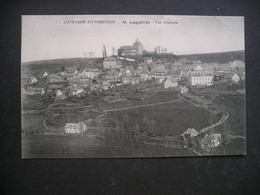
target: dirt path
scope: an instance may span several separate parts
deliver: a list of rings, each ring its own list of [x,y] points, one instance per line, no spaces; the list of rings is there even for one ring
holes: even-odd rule
[[[227,114],[224,114],[220,120],[216,123],[205,128],[200,131],[199,134],[204,133],[212,129],[217,126],[221,125],[222,124],[228,119],[229,115],[229,113],[225,113]]]
[[[202,129],[199,133],[199,134],[204,133],[212,129],[217,126],[218,126],[222,124],[229,118],[229,113],[225,113],[219,121],[207,127]],[[195,106],[200,107],[210,112],[214,113],[218,113],[219,112],[213,111],[199,104],[196,104],[186,99],[182,96],[179,93],[178,95],[179,97],[183,99],[183,100],[188,102]]]
[[[110,112],[124,110],[137,108],[144,107],[153,106],[165,104],[177,102],[178,102],[182,101],[178,99],[177,101],[176,99],[174,100],[163,102],[148,104],[133,106],[121,108],[113,109],[108,109],[103,111],[108,112]]]
[[[44,110],[74,110],[80,108],[80,109],[89,108],[93,107],[93,105],[78,106],[73,107],[69,108],[71,107],[64,107],[66,108],[60,107],[56,108],[52,106],[56,106],[58,104],[52,104],[46,109]],[[67,105],[66,103],[65,105]]]

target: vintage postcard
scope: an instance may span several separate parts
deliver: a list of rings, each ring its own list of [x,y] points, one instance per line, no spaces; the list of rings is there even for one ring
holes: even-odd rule
[[[201,156],[246,155],[245,84],[245,64],[244,17],[228,16],[187,16],[153,15],[27,15],[22,17],[21,93],[21,101],[22,125],[21,129],[22,149],[22,158],[120,158]]]

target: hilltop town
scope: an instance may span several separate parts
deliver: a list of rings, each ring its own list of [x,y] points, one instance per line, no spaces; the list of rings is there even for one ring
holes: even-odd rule
[[[22,98],[22,114],[44,114],[43,127],[23,126],[22,133],[27,134],[33,133],[40,134],[91,135],[97,135],[110,140],[125,142],[134,141],[142,143],[154,143],[183,148],[188,148],[197,154],[219,154],[216,148],[225,142],[229,142],[236,136],[241,137],[245,135],[232,132],[228,126],[229,132],[217,129],[229,119],[238,120],[237,114],[224,103],[229,97],[242,97],[242,102],[245,95],[245,64],[243,60],[233,59],[227,62],[205,62],[184,57],[180,57],[168,52],[166,48],[157,47],[152,51],[146,51],[142,43],[137,39],[132,45],[122,46],[117,50],[117,55],[108,56],[104,46],[103,58],[89,58],[81,61],[77,64],[66,64],[66,63],[49,65],[24,65],[23,69],[21,94]],[[205,125],[196,124],[196,121],[203,121],[203,117],[199,119],[189,117],[192,124],[183,125],[176,121],[180,125],[178,129],[166,127],[167,131],[163,129],[163,125],[152,115],[137,115],[142,118],[135,123],[131,114],[125,112],[120,116],[108,114],[112,112],[151,106],[171,104],[179,105],[183,111],[178,117],[194,114],[185,112],[186,104],[193,105],[192,109],[204,109],[202,115],[208,115],[204,111],[210,113],[211,123],[206,122]],[[243,131],[243,124],[238,128]]]

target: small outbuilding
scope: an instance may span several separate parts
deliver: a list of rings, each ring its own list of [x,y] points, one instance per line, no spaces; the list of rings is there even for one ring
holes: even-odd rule
[[[37,78],[32,76],[30,79],[30,84],[37,83],[39,81],[36,79]]]
[[[184,140],[190,138],[196,137],[198,135],[198,131],[197,131],[193,128],[188,128],[185,132],[180,135],[182,136]]]
[[[237,73],[235,73],[232,78],[232,81],[235,83],[239,83],[240,79],[240,78]]]
[[[178,80],[179,79],[170,77],[166,79],[164,83],[164,87],[165,89],[173,87],[177,87],[178,85]]]
[[[43,77],[45,77],[49,75],[47,74],[49,73],[45,72],[43,73]]]
[[[188,88],[185,86],[184,85],[181,89],[180,93],[183,94],[187,93],[188,92]]]

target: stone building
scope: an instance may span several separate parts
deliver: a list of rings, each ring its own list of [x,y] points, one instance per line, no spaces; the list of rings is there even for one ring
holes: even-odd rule
[[[141,55],[143,53],[144,49],[144,48],[142,44],[138,39],[138,37],[135,42],[134,42],[132,46],[121,46],[118,50],[118,55],[121,56]]]
[[[118,66],[117,59],[114,57],[106,57],[103,62],[103,68],[106,69],[114,69],[118,68]]]
[[[87,126],[84,122],[80,122],[78,123],[66,123],[65,128],[64,126],[65,133],[74,134],[79,134],[83,133],[87,130]]]
[[[204,70],[200,65],[198,66],[193,70],[195,71],[191,71],[188,77],[188,78],[190,85],[194,86],[199,85],[204,85],[208,86],[213,84],[213,78],[214,76],[213,71],[208,70]]]

